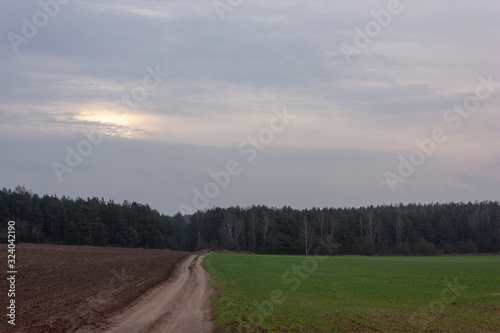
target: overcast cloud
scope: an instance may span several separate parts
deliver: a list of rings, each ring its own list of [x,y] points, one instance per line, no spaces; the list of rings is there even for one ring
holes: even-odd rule
[[[500,2],[492,1],[303,1],[225,1],[77,1],[62,5],[52,0],[39,1],[0,1],[0,187],[12,188],[21,184],[37,193],[145,202],[165,214],[175,214],[183,204],[195,208],[195,193],[214,180],[208,175],[224,169],[229,161],[235,160],[240,170],[203,207],[261,204],[300,208],[361,206],[383,204],[491,200],[500,200],[500,19]],[[434,143],[431,154],[414,153],[411,175],[401,175],[401,157],[411,163],[411,153],[419,149],[414,140],[432,140],[432,133],[437,127],[445,141]],[[98,141],[74,168],[67,163],[68,146],[76,152],[82,141],[90,142],[83,132]],[[356,47],[357,28],[368,33],[369,41],[350,56],[341,45]],[[276,123],[282,126],[269,137],[270,121],[281,111],[296,117]],[[387,24],[377,24],[371,12],[388,11],[396,7]],[[452,106],[477,101],[472,112],[457,113]],[[126,104],[121,96],[142,90],[148,94]],[[248,137],[268,134],[266,143],[253,148]],[[379,31],[365,31],[368,22],[379,26]],[[72,172],[54,171],[54,165],[64,166]],[[391,186],[386,179],[388,173],[396,177]]]

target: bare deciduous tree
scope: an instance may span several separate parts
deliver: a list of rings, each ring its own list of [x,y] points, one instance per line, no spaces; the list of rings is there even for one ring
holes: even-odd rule
[[[327,215],[326,213],[321,211],[317,215],[317,221],[320,228],[320,238],[323,238],[324,232],[325,228],[326,230],[327,222]]]
[[[310,255],[309,254],[314,244],[316,236],[316,233],[314,229],[307,220],[307,219],[304,215],[304,218],[300,233],[302,243],[304,246],[306,255]]]
[[[330,236],[333,240],[334,239],[336,234],[338,231],[339,227],[339,223],[335,216],[332,214],[331,213],[328,217],[329,224],[330,228]]]
[[[272,220],[270,215],[268,211],[263,211],[262,214],[260,222],[260,229],[262,233],[263,237],[263,241],[264,251],[266,248],[266,244],[272,229],[273,220]]]
[[[363,229],[365,236],[374,244],[378,243],[377,242],[377,238],[379,235],[379,223],[377,219],[375,217],[373,210],[372,211],[371,209],[366,212],[366,216],[364,220],[364,223],[362,223],[362,231]]]
[[[396,240],[398,245],[401,245],[404,233],[404,224],[402,216],[402,212],[400,208],[398,208],[396,218],[394,222],[396,234]]]
[[[230,243],[234,245],[239,245],[239,240],[243,231],[244,227],[243,223],[243,219],[238,216],[232,212],[229,212],[224,215],[224,217],[220,227],[220,231],[222,239],[226,242]]]
[[[239,245],[239,243],[240,237],[244,237],[243,233],[244,229],[244,222],[242,217],[238,217],[236,220],[234,228],[235,228],[235,243]],[[244,244],[244,239],[243,242]]]
[[[468,216],[468,220],[470,228],[475,231],[477,228],[479,224],[479,210],[480,209],[476,208],[473,213]]]
[[[253,210],[250,214],[249,218],[249,222],[250,230],[249,230],[251,242],[252,242],[251,247],[253,251],[255,251],[256,243],[256,235],[259,224],[258,218],[255,212]]]

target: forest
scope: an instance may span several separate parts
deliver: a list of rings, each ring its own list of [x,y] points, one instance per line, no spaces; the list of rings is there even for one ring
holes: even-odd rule
[[[16,221],[16,242],[151,248],[191,251],[209,250],[213,251],[226,250],[268,254],[312,254],[315,247],[323,240],[334,244],[335,254],[384,255],[428,255],[482,253],[500,253],[500,205],[498,201],[458,203],[446,203],[385,205],[354,208],[316,208],[299,210],[287,206],[280,208],[255,205],[249,207],[211,208],[186,217],[179,213],[173,216],[163,215],[146,204],[125,201],[121,203],[97,198],[69,198],[65,196],[46,195],[40,196],[22,186],[17,186],[14,190],[3,188],[0,192],[0,241],[6,242],[7,221]]]

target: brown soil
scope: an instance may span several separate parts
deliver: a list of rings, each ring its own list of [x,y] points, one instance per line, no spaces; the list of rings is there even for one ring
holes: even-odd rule
[[[153,289],[127,310],[111,318],[112,327],[105,332],[111,333],[134,332],[208,333],[212,331],[212,325],[210,311],[210,276],[201,266],[204,255],[192,255],[180,265],[173,278],[169,281]],[[83,329],[78,333],[99,332],[103,331],[98,329],[88,330]]]
[[[6,310],[8,299],[7,295],[8,285],[5,277],[0,280],[0,305],[3,312],[0,332],[70,332],[82,327],[97,329],[110,327],[110,322],[105,319],[122,311],[148,291],[171,278],[177,265],[184,259],[188,258],[190,253],[162,250],[129,249],[80,246],[67,246],[32,244],[17,244],[16,249],[16,323],[15,327],[7,324]],[[5,276],[7,261],[7,247],[5,243],[0,246]]]

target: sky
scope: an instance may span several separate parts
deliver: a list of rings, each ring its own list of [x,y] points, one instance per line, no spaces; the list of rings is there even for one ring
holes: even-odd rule
[[[462,202],[500,199],[500,1],[452,1],[261,1],[239,0],[163,1],[40,1],[0,1],[0,188],[12,188],[21,184],[35,193],[142,203],[169,215],[219,207],[261,205],[298,208],[327,207],[353,207],[405,203]]]

